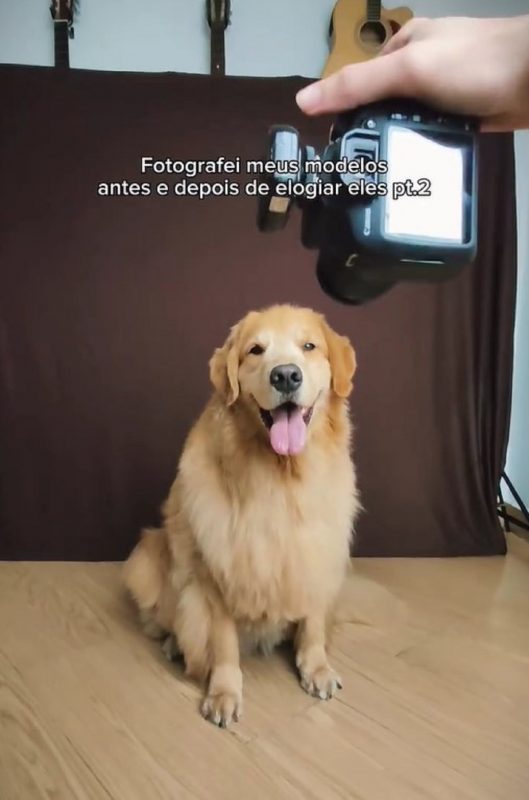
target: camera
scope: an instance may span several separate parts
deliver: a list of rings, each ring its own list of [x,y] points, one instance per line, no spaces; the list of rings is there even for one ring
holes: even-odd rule
[[[269,132],[264,190],[258,200],[257,223],[260,231],[269,232],[283,229],[295,204],[301,209],[301,241],[306,248],[318,250],[317,275],[321,288],[335,300],[354,305],[376,298],[401,281],[442,281],[454,276],[475,259],[477,244],[477,124],[473,119],[442,113],[405,98],[372,104],[340,114],[332,126],[328,144],[320,156],[313,146],[303,144],[295,127],[274,125]]]

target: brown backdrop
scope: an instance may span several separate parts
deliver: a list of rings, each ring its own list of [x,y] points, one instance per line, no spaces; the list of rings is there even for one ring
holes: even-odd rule
[[[267,237],[256,231],[254,201],[246,197],[204,200],[154,197],[100,198],[95,191],[100,180],[141,179],[138,166],[141,155],[176,158],[262,157],[265,132],[272,122],[298,125],[309,139],[323,142],[328,122],[303,120],[293,100],[302,79],[212,79],[200,76],[113,74],[78,72],[60,75],[49,69],[4,67],[0,71],[1,121],[0,310],[0,554],[1,558],[114,559],[124,556],[143,524],[152,523],[172,479],[184,436],[208,396],[207,360],[232,323],[249,309],[282,300],[311,305],[327,314],[333,326],[353,338],[360,365],[352,405],[356,429],[355,452],[364,506],[354,551],[362,555],[454,555],[503,553],[506,546],[495,515],[496,488],[504,457],[510,396],[515,272],[515,248],[512,137],[484,137],[481,155],[480,257],[459,279],[442,286],[402,286],[360,309],[339,306],[323,296],[315,280],[313,254],[302,249],[298,237],[299,217],[285,233]]]

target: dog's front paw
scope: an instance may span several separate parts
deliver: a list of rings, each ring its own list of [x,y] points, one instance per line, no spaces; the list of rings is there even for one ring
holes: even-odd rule
[[[308,693],[323,700],[327,700],[331,698],[336,694],[337,690],[342,688],[342,681],[338,674],[329,666],[326,665],[315,669],[311,672],[304,671],[300,671],[301,687]]]
[[[201,708],[201,712],[205,719],[220,727],[225,728],[229,726],[232,721],[238,721],[242,714],[242,697],[238,692],[226,691],[222,691],[215,694],[208,694],[203,701]]]

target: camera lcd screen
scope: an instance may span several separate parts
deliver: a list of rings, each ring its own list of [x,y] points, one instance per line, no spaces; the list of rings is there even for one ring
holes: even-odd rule
[[[385,202],[385,230],[388,235],[400,237],[415,237],[461,243],[464,235],[464,161],[462,148],[444,144],[417,131],[391,124],[388,130],[387,176],[388,192]]]

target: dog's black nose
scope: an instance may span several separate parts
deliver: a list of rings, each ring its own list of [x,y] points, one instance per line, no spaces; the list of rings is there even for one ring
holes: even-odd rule
[[[286,394],[290,394],[297,390],[301,385],[303,378],[301,370],[295,364],[289,364],[277,366],[270,372],[270,382],[277,391]]]

